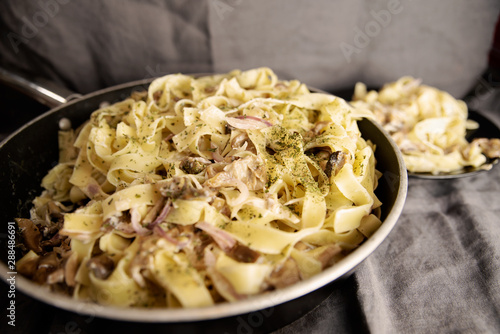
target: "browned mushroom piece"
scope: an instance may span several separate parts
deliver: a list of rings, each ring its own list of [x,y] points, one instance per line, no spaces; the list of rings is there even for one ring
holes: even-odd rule
[[[206,165],[210,163],[209,161],[204,161],[207,159],[200,158],[188,157],[181,161],[179,168],[180,167],[185,173],[190,174],[198,174],[204,171],[206,167]]]
[[[62,268],[60,268],[52,272],[47,276],[47,281],[46,279],[47,284],[54,284],[64,282],[64,269]]]
[[[161,97],[163,93],[162,89],[157,91],[153,93],[153,98],[155,102],[158,102]]]
[[[58,233],[57,232],[54,236],[47,240],[43,240],[40,244],[43,248],[51,248],[55,247],[60,246],[62,241],[66,239],[67,237],[62,235]]]
[[[333,175],[335,176],[340,170],[344,165],[346,161],[345,153],[341,151],[334,151],[330,156],[326,165],[325,172],[325,173],[329,178]]]
[[[291,285],[301,280],[300,273],[297,263],[292,258],[288,258],[281,267],[276,268],[266,280],[268,284],[278,289],[286,287]]]
[[[16,222],[21,230],[21,235],[23,239],[25,246],[30,250],[32,250],[37,253],[41,253],[42,249],[40,245],[42,238],[40,231],[36,225],[30,219],[20,218],[15,218]]]
[[[231,213],[231,210],[225,199],[218,197],[214,197],[213,201],[211,203],[212,206],[219,212],[223,214],[228,217],[230,217]]]
[[[235,246],[231,248],[227,255],[240,262],[248,263],[252,263],[256,262],[260,255],[259,252],[255,251],[248,247],[244,245],[240,244],[236,244]]]
[[[58,219],[63,218],[62,210],[61,209],[54,201],[51,201],[47,203],[48,211],[49,214],[53,217]]]
[[[50,273],[50,270],[46,267],[42,267],[37,269],[31,279],[35,282],[41,285],[46,284],[47,282],[47,278]]]
[[[331,151],[330,148],[326,147],[327,148],[315,148],[305,153],[312,156],[314,156],[314,160],[318,163],[319,167],[325,172],[326,166],[331,155]]]
[[[108,256],[104,254],[100,254],[91,258],[87,263],[88,269],[94,274],[96,278],[102,279],[106,279],[110,276],[114,269],[114,263],[112,259]]]
[[[27,261],[26,264],[22,270],[24,272],[29,270],[33,272],[27,272],[31,275],[31,279],[39,284],[50,284],[57,283],[59,280],[57,273],[51,276],[60,266],[60,261],[56,253],[52,252],[39,257],[36,263],[36,268],[33,268],[33,263]]]
[[[60,263],[60,261],[56,253],[55,252],[51,252],[44,255],[39,259],[38,264],[38,268],[46,268],[50,271],[51,271],[59,267]]]

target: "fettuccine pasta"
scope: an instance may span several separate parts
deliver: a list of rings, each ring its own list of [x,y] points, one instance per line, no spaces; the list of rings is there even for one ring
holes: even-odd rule
[[[92,113],[91,119],[77,130],[61,131],[60,161],[41,182],[46,191],[35,199],[31,219],[17,219],[26,238],[30,230],[38,229],[44,236],[36,242],[24,242],[28,253],[19,262],[19,270],[39,282],[70,293],[76,298],[93,301],[106,305],[146,307],[202,307],[225,301],[233,301],[289,285],[312,276],[333,265],[374,233],[380,225],[379,212],[380,202],[374,192],[380,174],[375,168],[374,145],[361,137],[356,121],[368,115],[332,95],[311,92],[300,81],[280,81],[270,69],[260,68],[197,78],[180,74],[170,75],[153,80],[147,92],[134,94],[126,100],[105,106]],[[50,258],[54,264],[43,272],[29,270],[40,267]]]
[[[466,131],[478,129],[478,123],[468,119],[468,110],[465,102],[455,99],[449,94],[436,88],[421,84],[420,80],[409,77],[403,77],[396,81],[386,84],[379,92],[373,91],[368,91],[363,83],[357,83],[351,104],[358,108],[364,108],[373,112],[378,122],[387,130],[401,150],[407,168],[410,172],[439,174],[459,171],[468,166],[490,169],[492,165],[487,163],[488,158],[492,159],[500,157],[500,139],[477,138],[470,143],[466,140]]]

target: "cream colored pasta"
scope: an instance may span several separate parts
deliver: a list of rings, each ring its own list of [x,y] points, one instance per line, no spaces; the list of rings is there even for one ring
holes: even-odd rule
[[[375,168],[374,145],[362,138],[356,122],[368,114],[350,106],[342,99],[326,94],[312,93],[299,81],[280,81],[269,68],[259,69],[198,78],[180,74],[166,76],[153,80],[146,94],[136,93],[127,99],[95,111],[88,122],[77,131],[63,134],[61,155],[61,161],[42,182],[46,192],[36,199],[31,220],[36,224],[54,224],[55,218],[47,207],[56,203],[62,212],[60,236],[65,237],[66,248],[61,244],[59,254],[65,274],[66,289],[78,299],[89,299],[102,304],[130,306],[203,307],[219,302],[237,300],[295,283],[318,273],[338,261],[375,232],[381,223],[375,212],[381,204],[374,193],[379,175]],[[38,261],[39,256],[30,252],[26,261]]]
[[[485,164],[488,158],[494,159],[500,157],[500,140],[482,138],[473,140],[470,144],[466,139],[467,130],[477,129],[478,123],[468,119],[468,112],[466,104],[462,101],[454,98],[448,93],[426,85],[411,77],[403,77],[396,81],[385,85],[379,92],[368,91],[363,83],[357,83],[351,105],[372,111],[375,115],[376,119],[391,135],[401,150],[408,170],[412,172],[433,174],[455,172],[469,166],[486,168],[491,168],[491,164]]]

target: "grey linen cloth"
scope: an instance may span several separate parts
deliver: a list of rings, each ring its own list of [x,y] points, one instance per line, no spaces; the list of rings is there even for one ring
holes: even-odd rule
[[[298,79],[314,87],[332,91],[353,87],[358,80],[376,87],[405,75],[423,78],[424,83],[446,90],[458,98],[468,92],[485,68],[494,25],[500,9],[498,0],[449,0],[435,1],[387,0],[287,1],[283,0],[139,1],[134,0],[97,2],[51,0],[36,2],[5,0],[0,3],[0,61],[5,66],[14,66],[42,75],[83,93],[123,82],[175,72],[217,72],[268,65],[284,79]],[[333,288],[330,296],[313,310],[276,332],[282,334],[299,332],[322,333],[340,332],[405,333],[500,333],[500,166],[492,170],[473,177],[444,181],[410,179],[407,200],[401,217],[386,241],[358,267],[353,276]],[[489,99],[497,104],[495,108],[478,102],[476,107],[500,124],[500,99],[496,96]],[[53,325],[45,325],[52,333],[65,326],[55,316]],[[41,21],[43,11],[51,19]],[[46,9],[48,3],[52,3],[51,12]]]

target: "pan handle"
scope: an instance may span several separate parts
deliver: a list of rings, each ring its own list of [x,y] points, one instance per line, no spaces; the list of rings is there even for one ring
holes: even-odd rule
[[[32,98],[50,108],[56,107],[66,103],[74,99],[82,96],[64,87],[59,86],[49,80],[37,77],[31,77],[18,71],[10,69],[8,70],[4,68],[0,67],[0,83],[4,84],[13,88]]]

